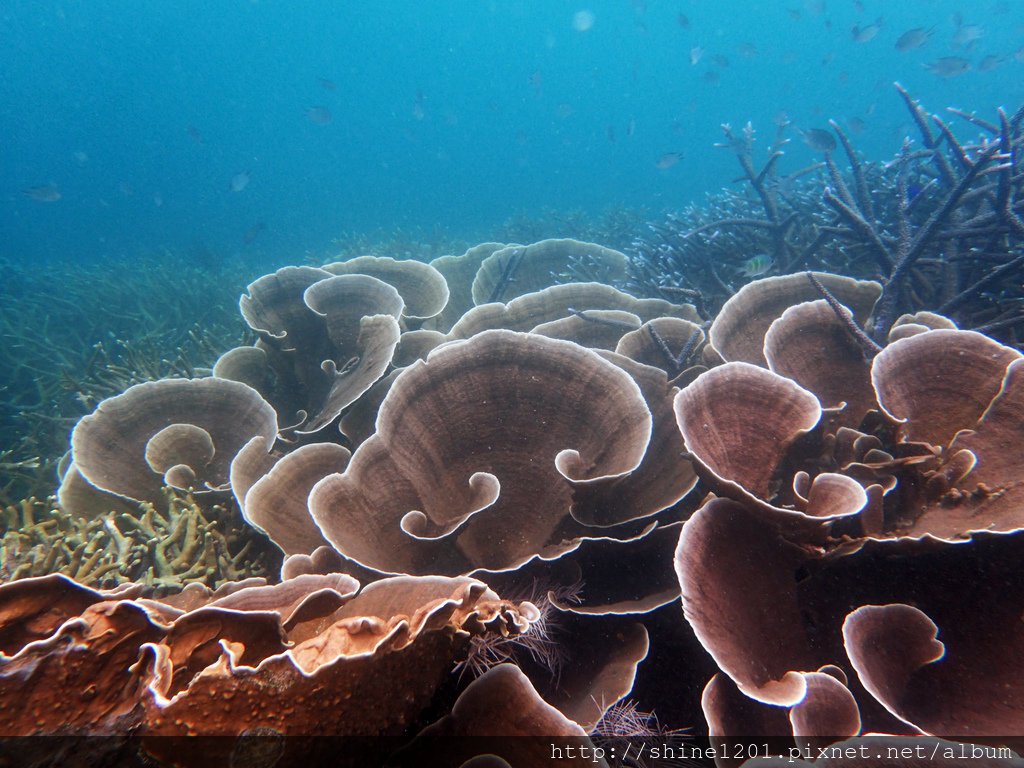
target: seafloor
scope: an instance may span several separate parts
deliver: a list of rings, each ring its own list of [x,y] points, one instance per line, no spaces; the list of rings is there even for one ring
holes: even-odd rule
[[[750,743],[811,762],[816,747],[841,745],[817,763],[840,767],[865,748],[890,756],[876,765],[933,765],[1009,765],[1024,724],[1024,364],[1020,350],[1024,289],[1024,111],[987,117],[932,115],[900,91],[921,135],[885,164],[864,160],[836,124],[813,167],[783,172],[784,125],[763,149],[750,128],[724,131],[746,183],[644,225],[629,211],[612,212],[573,238],[518,237],[514,229],[551,234],[552,221],[511,224],[500,240],[432,258],[407,258],[397,242],[343,244],[344,258],[246,276],[239,264],[196,254],[160,254],[77,269],[70,275],[6,264],[0,476],[3,508],[0,579],[0,757],[4,765],[663,765],[640,745]],[[992,746],[975,761],[961,756],[963,740]],[[741,764],[750,752],[718,753],[717,764]],[[250,279],[236,310],[226,292]]]

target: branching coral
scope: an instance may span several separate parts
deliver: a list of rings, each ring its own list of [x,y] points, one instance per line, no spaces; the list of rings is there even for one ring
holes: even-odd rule
[[[52,497],[47,503],[30,498],[4,508],[0,557],[0,582],[60,572],[87,586],[109,588],[129,581],[161,589],[176,588],[195,582],[213,587],[250,576],[271,576],[276,567],[276,558],[255,531],[241,525],[240,517],[230,507],[218,505],[201,506],[190,494],[164,488],[165,503],[159,509],[151,503],[141,504],[137,515],[111,513],[87,521],[59,508]]]
[[[929,309],[952,317],[960,326],[979,329],[1016,344],[1024,325],[1020,276],[1024,270],[1024,175],[1021,171],[1023,109],[1011,116],[999,111],[995,124],[952,109],[951,113],[982,131],[980,137],[962,142],[940,115],[927,112],[898,83],[896,87],[918,131],[920,147],[908,139],[889,164],[864,163],[838,122],[830,123],[850,167],[844,174],[829,148],[823,151],[823,161],[784,177],[779,171],[787,125],[780,125],[761,168],[754,164],[754,129],[748,124],[739,135],[727,124],[723,146],[735,152],[750,194],[728,192],[712,197],[705,206],[690,208],[651,226],[652,235],[635,242],[632,261],[633,284],[651,295],[674,297],[684,295],[712,313],[735,292],[735,286],[752,275],[743,271],[749,259],[760,254],[776,275],[822,267],[849,276],[881,278],[886,286],[872,327],[875,341],[883,341],[900,313]]]

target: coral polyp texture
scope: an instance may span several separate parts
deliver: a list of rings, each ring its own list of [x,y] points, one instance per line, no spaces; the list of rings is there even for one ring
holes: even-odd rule
[[[781,133],[758,170],[753,129],[724,131],[755,197],[724,196],[660,222],[625,252],[568,237],[523,244],[490,242],[430,262],[363,255],[256,275],[239,300],[245,331],[208,352],[210,366],[122,380],[121,392],[90,388],[90,410],[72,429],[54,498],[4,501],[0,577],[0,735],[117,736],[148,760],[195,766],[237,764],[256,742],[280,757],[322,765],[316,737],[366,738],[338,764],[414,764],[426,750],[452,766],[538,764],[552,755],[524,736],[556,736],[592,752],[632,736],[773,740],[802,758],[807,745],[912,749],[924,739],[986,738],[999,744],[1024,731],[1024,455],[1024,359],[1020,353],[1023,111],[992,123],[970,118],[982,136],[965,142],[900,90],[925,146],[883,165],[865,163],[839,127],[822,163],[790,179],[781,175]],[[2,465],[23,478],[32,458],[18,452]]]

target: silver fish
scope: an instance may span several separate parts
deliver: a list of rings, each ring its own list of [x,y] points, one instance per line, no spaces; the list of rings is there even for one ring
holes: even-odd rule
[[[666,170],[677,164],[683,157],[682,153],[672,152],[662,154],[655,163],[655,167],[660,170]]]
[[[328,125],[333,121],[333,117],[329,109],[324,106],[314,106],[306,109],[305,113],[308,119],[313,123],[317,125]]]
[[[770,255],[762,253],[756,255],[745,261],[742,267],[742,274],[746,277],[758,277],[765,274],[772,268],[774,261]]]
[[[919,48],[926,44],[929,40],[933,33],[934,27],[930,29],[926,29],[922,27],[918,27],[906,31],[898,38],[895,44],[895,48],[901,52],[905,52]]]
[[[957,17],[956,22],[957,28],[953,36],[952,41],[955,46],[962,47],[969,47],[982,38],[985,33],[984,28],[979,25],[969,24],[963,24],[961,19]]]
[[[237,193],[243,191],[249,184],[251,180],[251,175],[247,170],[236,174],[231,178],[230,185],[230,190]]]
[[[868,42],[876,37],[880,31],[884,20],[880,17],[875,22],[864,27],[859,27],[858,25],[854,25],[851,30],[853,40],[858,43],[864,43]]]
[[[816,128],[811,128],[801,132],[804,143],[813,150],[820,152],[830,152],[836,149],[836,141],[832,133],[828,130]]]
[[[48,203],[58,201],[62,199],[62,195],[57,184],[41,185],[28,188],[23,191],[26,196],[35,201]]]
[[[945,78],[955,77],[963,74],[971,69],[971,65],[970,61],[961,57],[956,57],[950,56],[940,58],[933,62],[924,65],[928,71],[937,76]]]
[[[996,54],[990,54],[983,57],[977,66],[978,72],[988,72],[994,70],[1004,62],[1004,57]]]

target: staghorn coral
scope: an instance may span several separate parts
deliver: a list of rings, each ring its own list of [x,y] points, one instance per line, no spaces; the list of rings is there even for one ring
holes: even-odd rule
[[[46,502],[30,499],[3,508],[2,543],[0,547],[0,582],[57,573],[65,575],[82,584],[102,589],[130,582],[160,589],[172,589],[195,582],[214,587],[249,576],[270,576],[276,568],[276,558],[252,530],[239,525],[240,517],[225,505],[201,505],[189,494],[165,487],[164,502],[159,509],[151,503],[142,503],[135,514],[113,512],[90,519],[82,519],[60,508],[53,497]]]
[[[953,318],[960,327],[979,329],[1016,344],[1024,324],[1020,275],[1024,267],[1024,188],[1020,169],[1024,108],[1009,116],[999,109],[995,123],[952,109],[948,111],[982,133],[962,142],[940,114],[930,114],[897,83],[897,90],[919,134],[919,146],[908,139],[889,163],[864,163],[838,122],[830,123],[850,167],[844,174],[829,149],[821,161],[783,177],[779,171],[788,124],[780,124],[761,167],[754,164],[755,134],[750,123],[738,134],[726,124],[722,146],[736,153],[748,191],[715,194],[702,207],[694,206],[650,226],[651,236],[638,239],[631,250],[632,288],[643,294],[676,298],[684,294],[710,316],[751,276],[743,273],[745,261],[756,255],[770,256],[772,273],[782,275],[819,267],[854,277],[882,278],[886,288],[872,329],[875,342],[883,341],[900,313],[930,309]]]

